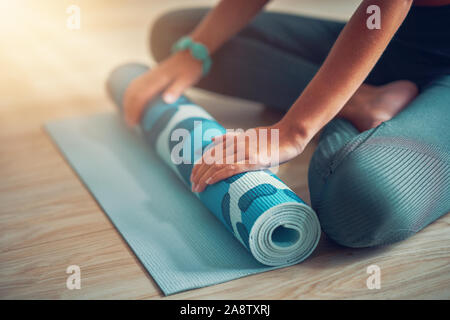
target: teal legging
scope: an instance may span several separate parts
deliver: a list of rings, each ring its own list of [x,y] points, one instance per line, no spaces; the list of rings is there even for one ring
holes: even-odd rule
[[[319,217],[323,231],[337,243],[351,247],[365,247],[387,244],[407,238],[450,211],[450,41],[449,6],[436,8],[414,7],[377,64],[366,80],[367,84],[379,85],[401,79],[411,80],[419,86],[420,94],[407,108],[395,117],[373,129],[360,133],[347,120],[335,119],[324,128],[309,167],[309,185],[312,205]],[[317,71],[343,27],[343,23],[284,14],[266,12],[257,16],[249,25],[214,54],[211,72],[199,82],[198,87],[215,92],[252,100],[283,110],[289,108]],[[151,34],[151,49],[156,60],[160,61],[169,55],[171,45],[180,37],[190,32],[205,14],[206,9],[191,9],[172,12],[163,16],[154,24]]]

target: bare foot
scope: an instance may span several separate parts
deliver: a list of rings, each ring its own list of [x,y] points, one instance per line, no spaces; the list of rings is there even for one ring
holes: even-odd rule
[[[364,131],[375,127],[385,121],[389,120],[397,114],[409,104],[418,94],[418,88],[413,82],[405,80],[400,80],[378,87],[366,85],[362,85],[351,99],[342,110],[338,116],[345,118],[352,122],[359,131]]]

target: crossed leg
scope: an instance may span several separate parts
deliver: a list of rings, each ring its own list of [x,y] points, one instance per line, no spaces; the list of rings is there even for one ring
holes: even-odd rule
[[[391,243],[405,238],[415,233],[450,210],[450,165],[448,143],[450,139],[448,127],[450,120],[447,105],[450,100],[450,76],[437,79],[418,96],[417,87],[410,81],[396,81],[377,87],[367,84],[362,85],[334,120],[325,127],[309,167],[309,183],[312,205],[318,214],[323,229],[330,238],[343,245],[354,247],[365,247]],[[344,25],[343,23],[276,13],[261,13],[249,25],[214,54],[212,71],[197,84],[198,88],[255,101],[286,111],[312,78],[325,58]],[[206,13],[207,9],[191,9],[173,12],[163,16],[154,24],[151,35],[151,49],[156,60],[160,61],[169,55],[171,45],[180,37],[189,33]]]

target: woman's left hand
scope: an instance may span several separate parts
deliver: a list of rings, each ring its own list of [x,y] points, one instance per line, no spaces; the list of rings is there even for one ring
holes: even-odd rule
[[[252,129],[239,133],[232,132],[213,138],[213,142],[210,148],[206,150],[202,156],[201,160],[194,165],[190,179],[191,179],[193,192],[202,192],[207,186],[242,172],[258,170],[278,165],[287,161],[299,155],[304,149],[308,141],[298,134],[297,130],[284,120],[282,120],[276,124],[268,127],[260,127]]]

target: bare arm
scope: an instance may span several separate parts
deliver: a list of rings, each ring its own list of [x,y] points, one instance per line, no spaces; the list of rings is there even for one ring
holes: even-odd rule
[[[132,82],[126,91],[124,98],[124,103],[125,119],[130,125],[134,125],[138,123],[145,105],[149,101],[162,92],[162,96],[167,103],[172,103],[188,88],[195,84],[200,78],[202,74],[202,66],[200,62],[191,56],[189,52],[185,51],[181,51],[169,57],[155,68],[139,77]],[[240,30],[260,11],[269,0],[222,0],[216,7],[211,10],[190,35],[196,41],[202,43],[207,46],[210,53],[215,52],[219,47]]]
[[[412,4],[413,0],[364,0],[353,15],[341,33],[323,64],[315,76],[285,116],[281,122],[294,128],[298,135],[298,140],[304,147],[317,132],[339,112],[359,87],[372,69],[406,16]],[[381,14],[381,29],[367,29],[366,22],[368,15],[365,11],[369,5],[379,5]]]
[[[260,129],[279,130],[278,158],[280,162],[285,162],[300,154],[314,135],[342,109],[347,102],[361,85],[385,49],[395,33],[405,18],[412,4],[413,0],[364,0],[355,12],[339,36],[322,66],[308,85],[281,121],[267,128],[256,128]],[[204,161],[194,166],[191,177],[193,191],[200,192],[208,185],[242,172],[260,169],[268,164],[254,162],[247,156],[243,159],[239,158],[239,154],[235,151],[239,148],[247,148],[247,145],[229,146],[224,142],[220,142],[215,148],[227,150],[231,149],[231,153],[227,151],[222,153],[237,160],[235,165],[231,165],[216,163],[209,165]],[[368,29],[366,9],[370,5],[376,5],[380,8],[381,16],[381,29]],[[240,139],[234,136],[233,142]],[[221,141],[229,141],[226,137]],[[259,158],[253,154],[253,159]]]

